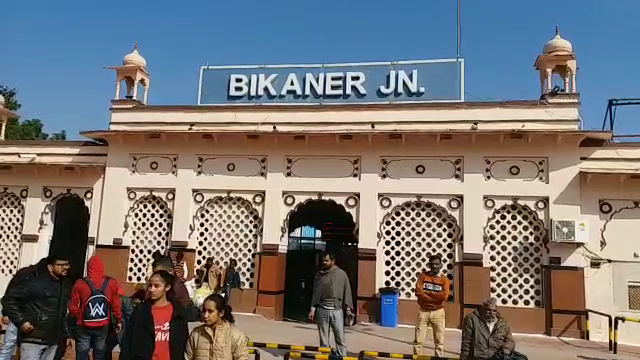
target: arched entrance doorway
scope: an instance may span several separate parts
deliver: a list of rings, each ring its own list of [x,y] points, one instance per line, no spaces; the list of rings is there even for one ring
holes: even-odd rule
[[[354,303],[356,296],[358,269],[358,242],[355,223],[352,215],[341,205],[332,200],[314,199],[300,204],[288,217],[287,226],[289,230],[286,266],[285,287],[284,318],[288,319],[306,321],[310,306],[313,288],[314,277],[319,265],[321,252],[326,250],[336,254],[336,264],[346,272],[350,281]]]
[[[88,242],[89,210],[86,206],[84,201],[78,196],[73,193],[68,196],[63,196],[55,202],[53,217],[53,233],[49,249],[49,255],[54,254],[64,254],[68,256],[70,261],[71,267],[69,274],[70,279],[76,279],[83,276],[86,262],[86,254]]]

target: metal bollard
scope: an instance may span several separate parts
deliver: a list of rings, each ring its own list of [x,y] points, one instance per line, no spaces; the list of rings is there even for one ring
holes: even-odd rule
[[[627,321],[638,323],[640,323],[640,319],[634,318],[619,317],[615,317],[614,322],[614,332],[613,353],[617,354],[618,343],[619,337],[618,333],[619,331],[619,322],[623,322],[623,323]]]
[[[249,348],[248,353],[251,354],[255,355],[255,360],[260,360],[261,356],[259,351],[256,349],[250,349]]]
[[[614,332],[613,352],[615,354],[617,354],[618,342],[618,332],[619,322],[622,321],[624,322],[624,318],[620,317],[615,317],[614,322],[614,328],[613,332]]]
[[[591,332],[589,314],[592,313],[602,316],[606,317],[608,320],[608,341],[609,351],[613,351],[613,331],[614,333],[613,324],[613,318],[611,315],[601,312],[589,309],[586,309],[585,315],[586,319],[586,325],[587,331],[586,336],[586,340],[590,340],[590,330]]]

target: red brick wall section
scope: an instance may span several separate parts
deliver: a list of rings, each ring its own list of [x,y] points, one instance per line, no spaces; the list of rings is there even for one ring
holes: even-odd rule
[[[377,298],[376,279],[376,249],[368,249],[358,248],[358,283],[356,305],[357,321],[373,323],[378,321],[379,313],[379,298]]]
[[[550,291],[550,297],[551,306],[547,310],[551,313],[547,318],[550,322],[547,327],[549,335],[556,336],[578,338],[584,338],[586,329],[586,319],[583,313],[586,309],[584,275],[584,270],[581,268],[570,267],[550,266],[547,270],[549,273],[550,285],[545,290]]]
[[[96,246],[95,254],[101,258],[105,264],[105,274],[117,280],[121,285],[127,296],[133,293],[135,284],[127,282],[127,268],[129,256],[129,246],[99,245]]]
[[[286,254],[277,252],[278,246],[269,244],[263,244],[263,252],[258,255],[257,266],[258,271],[257,292],[257,304],[255,310],[256,313],[261,315],[268,319],[281,320],[283,315],[286,261]]]
[[[464,289],[462,289],[464,296],[463,303],[467,305],[479,305],[490,297],[490,270],[489,268],[474,266],[470,266],[462,265],[463,277],[463,285]]]
[[[498,309],[500,313],[510,324],[512,332],[518,333],[541,334],[545,334],[545,309],[541,308],[529,308],[507,307],[499,307]]]

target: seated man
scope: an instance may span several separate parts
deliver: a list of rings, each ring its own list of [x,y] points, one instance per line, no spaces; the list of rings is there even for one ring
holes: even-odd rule
[[[480,309],[475,310],[464,318],[463,324],[460,360],[482,360],[527,359],[522,355],[514,352],[515,344],[509,325],[505,319],[501,317],[497,310],[497,302],[495,298],[490,298],[483,303]]]

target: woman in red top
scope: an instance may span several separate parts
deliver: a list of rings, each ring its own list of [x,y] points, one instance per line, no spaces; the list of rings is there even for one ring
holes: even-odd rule
[[[188,321],[185,310],[180,304],[173,301],[173,284],[176,277],[165,271],[156,271],[149,279],[148,283],[146,300],[135,308],[124,334],[120,358],[122,360],[184,360],[184,353],[188,335]]]

